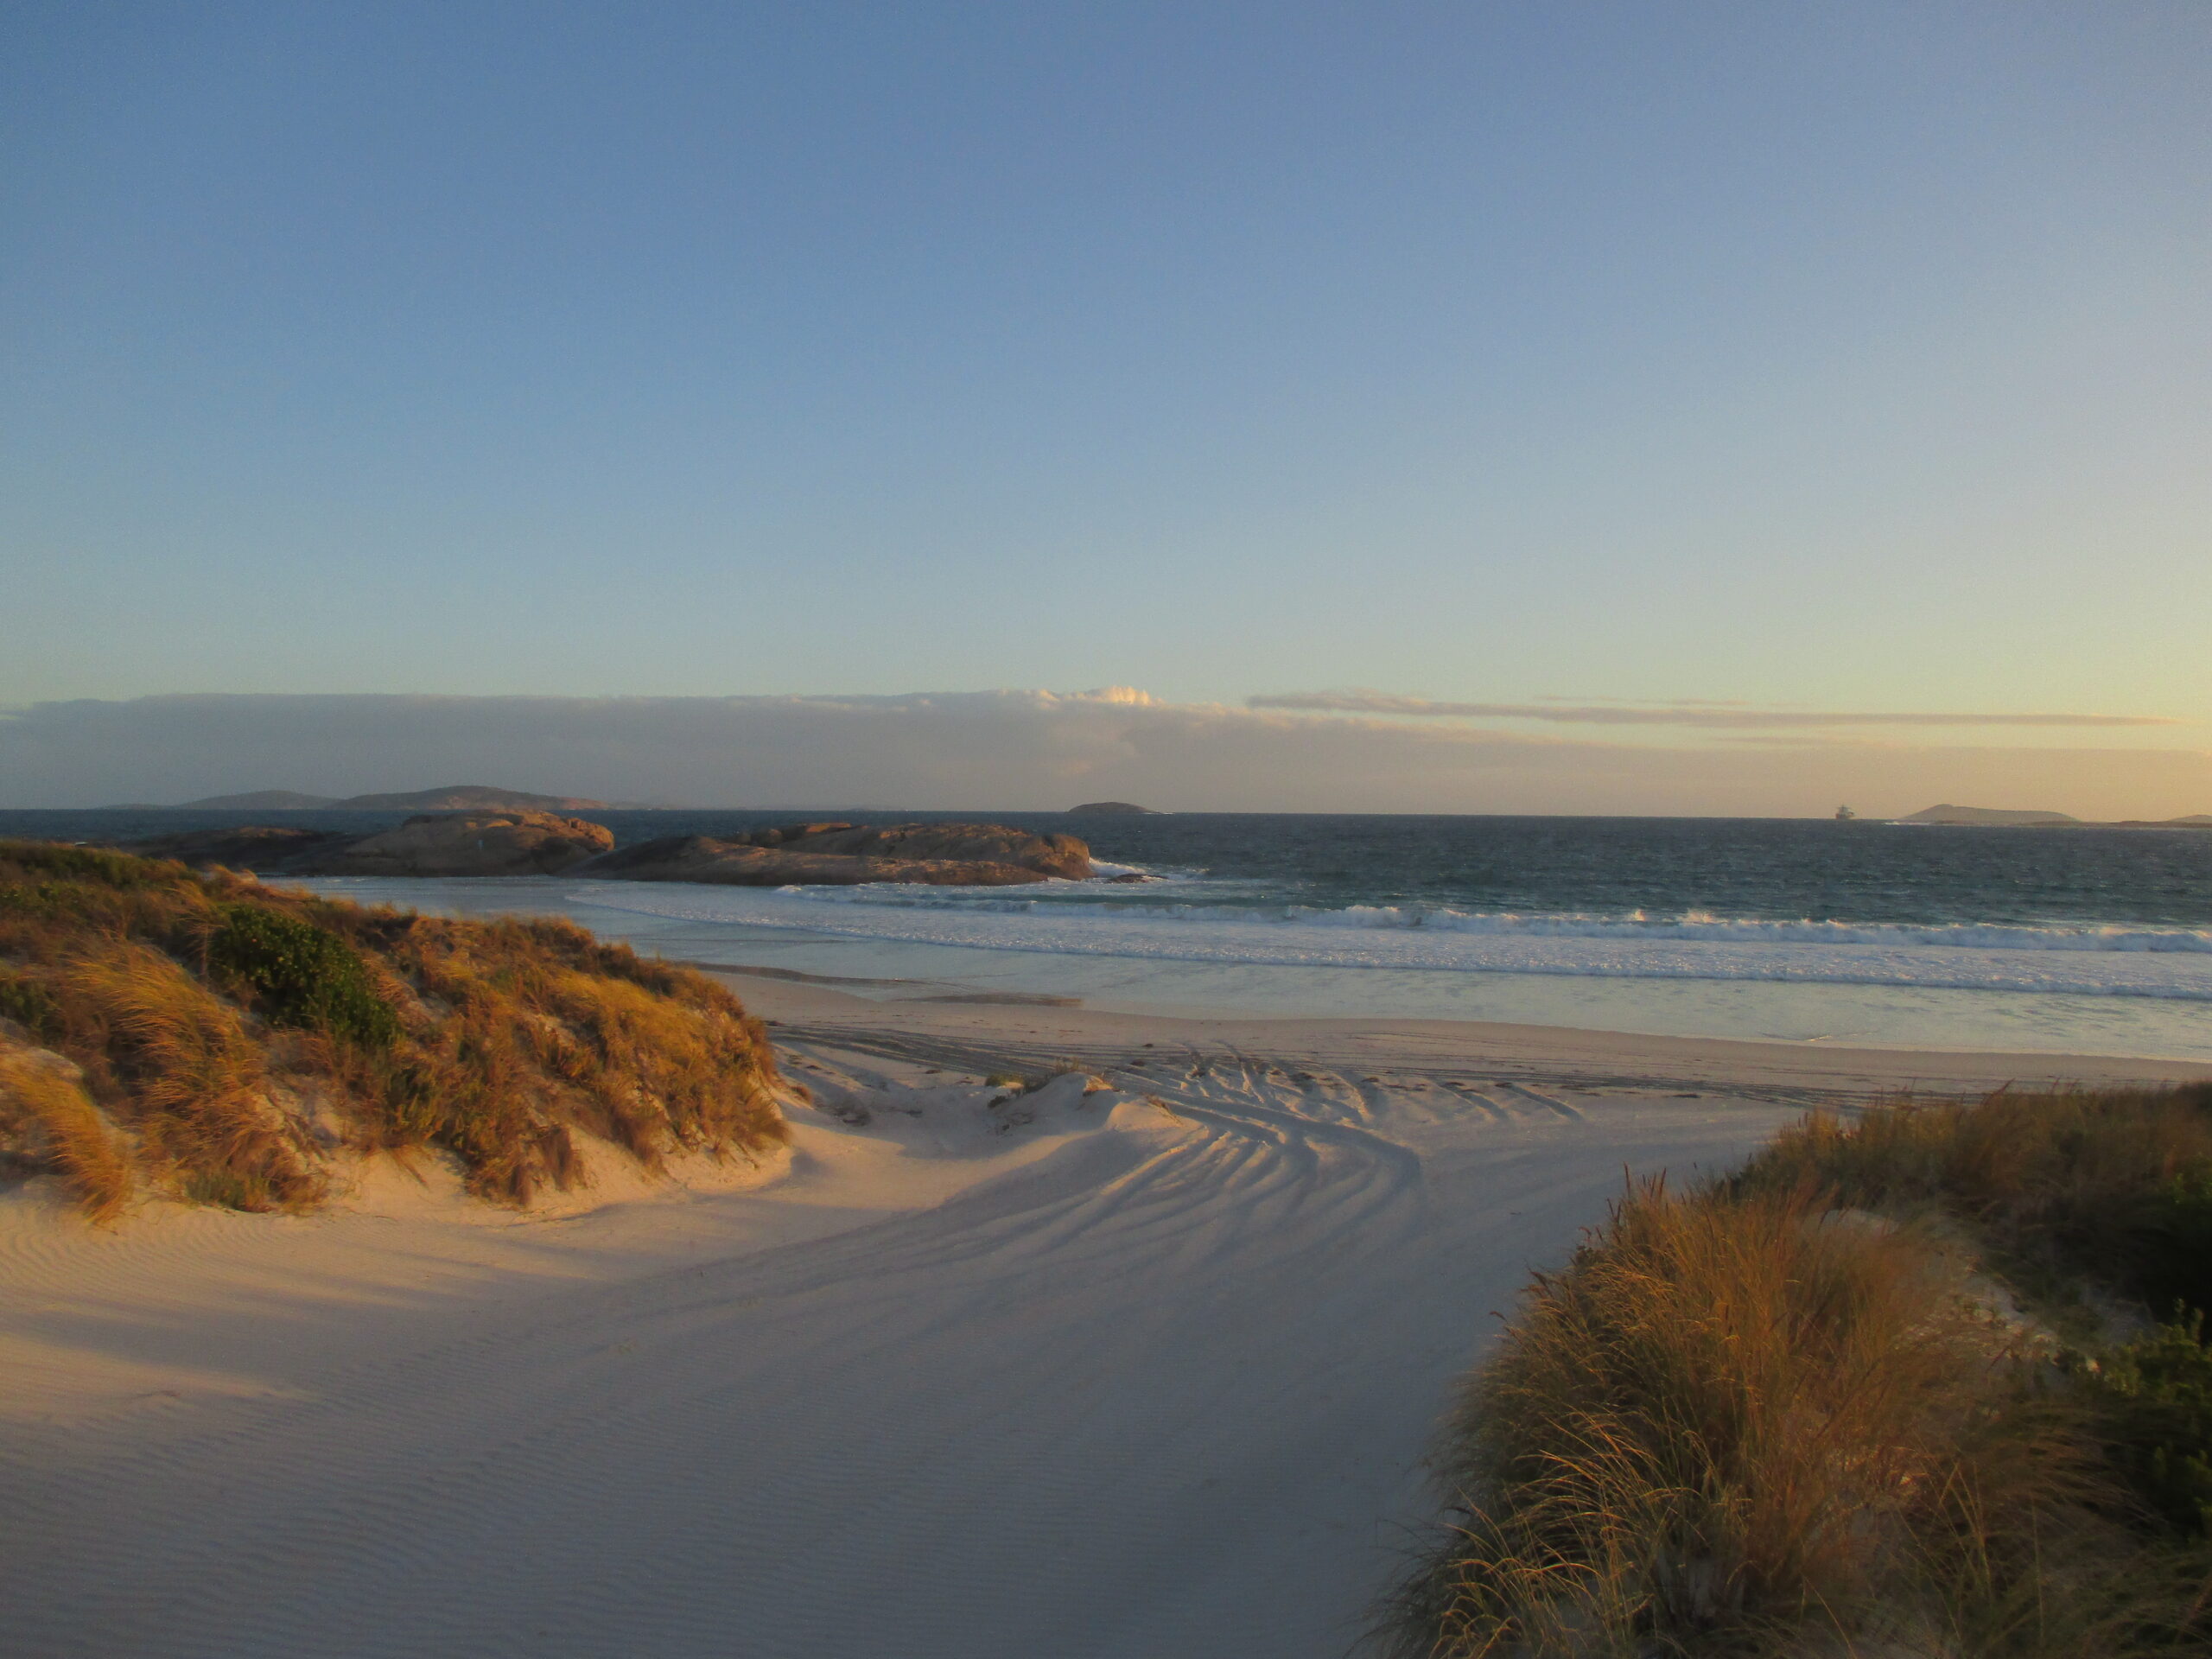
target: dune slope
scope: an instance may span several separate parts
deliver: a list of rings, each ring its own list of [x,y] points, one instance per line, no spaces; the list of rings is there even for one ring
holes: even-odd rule
[[[45,1363],[0,1392],[0,1547],[11,1562],[14,1651],[156,1656],[583,1655],[1320,1659],[1345,1650],[1427,1507],[1419,1461],[1484,1314],[1507,1306],[1532,1262],[1555,1262],[1630,1170],[1733,1160],[1795,1115],[1804,1091],[1598,1082],[1499,1062],[1445,1036],[1283,1025],[1264,1049],[1249,1026],[1098,1019],[1055,1011],[851,1008],[812,1019],[794,987],[777,1042],[822,1108],[796,1111],[793,1172],[777,1187],[457,1236],[402,1217],[222,1217],[224,1237],[58,1236],[29,1224],[0,1240],[12,1297],[0,1359],[41,1344]],[[1039,1071],[1070,1059],[1113,1085],[1088,1094],[1072,1075],[1027,1095],[979,1083],[994,1068]],[[96,1401],[63,1387],[132,1362]]]

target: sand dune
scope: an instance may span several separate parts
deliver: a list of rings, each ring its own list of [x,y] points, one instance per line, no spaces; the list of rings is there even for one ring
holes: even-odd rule
[[[744,981],[822,1109],[803,1113],[791,1166],[741,1191],[663,1193],[541,1221],[486,1216],[380,1176],[349,1211],[300,1221],[176,1212],[98,1236],[27,1195],[0,1214],[0,1542],[10,1564],[8,1651],[28,1656],[584,1655],[1294,1659],[1343,1653],[1427,1500],[1417,1465],[1446,1389],[1532,1265],[1556,1260],[1630,1170],[1732,1160],[1802,1107],[1933,1073],[1954,1085],[2055,1068],[2099,1079],[2178,1069],[1984,1057],[1878,1056],[1448,1026],[1146,1020],[1074,1010],[866,1003],[818,987]],[[1071,1060],[1113,1085],[1088,1094],[1079,1075],[1014,1100],[981,1075]]]

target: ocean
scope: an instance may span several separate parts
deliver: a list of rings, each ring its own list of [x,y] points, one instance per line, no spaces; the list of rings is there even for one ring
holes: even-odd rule
[[[670,957],[839,978],[863,995],[1024,994],[1130,1009],[1472,1019],[1802,1043],[2089,1052],[2212,1059],[2212,831],[2108,829],[1981,829],[1820,821],[1224,814],[1121,817],[846,810],[590,812],[626,845],[658,835],[721,833],[817,817],[871,821],[982,819],[1084,836],[1107,874],[1141,873],[1144,883],[1052,883],[1007,890],[884,887],[766,890],[579,880],[316,881],[322,890],[455,912],[518,910],[559,913]],[[0,811],[0,834],[98,838],[254,820],[251,813]],[[381,828],[404,814],[302,812],[282,820],[316,827]]]

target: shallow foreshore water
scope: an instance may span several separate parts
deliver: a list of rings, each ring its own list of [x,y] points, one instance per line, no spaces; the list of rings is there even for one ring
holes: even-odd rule
[[[2192,1060],[2212,1059],[2212,1004],[2188,998],[1676,976],[1538,973],[1199,960],[970,945],[821,931],[800,924],[765,925],[743,918],[772,893],[546,878],[401,880],[362,878],[302,883],[334,896],[453,914],[557,914],[652,954],[724,967],[757,966],[835,980],[861,996],[887,1001],[965,993],[1074,997],[1090,1007],[1139,1013],[1472,1020],[1688,1037],[1910,1049],[2106,1054]],[[2212,957],[2176,957],[2202,972]]]

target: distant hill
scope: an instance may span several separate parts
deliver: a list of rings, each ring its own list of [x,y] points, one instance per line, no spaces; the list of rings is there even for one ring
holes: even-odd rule
[[[2045,810],[1993,809],[1941,804],[1896,821],[1904,823],[1967,825],[2012,825],[2071,824],[2082,822],[2068,814]]]
[[[335,798],[283,790],[267,790],[207,798],[181,804],[188,808],[217,810],[308,810],[330,807],[340,804]]]
[[[1102,801],[1082,804],[1068,809],[1069,815],[1099,816],[1159,816],[1157,810],[1129,803],[1118,801]]]
[[[333,804],[346,809],[399,809],[422,810],[492,810],[532,809],[554,812],[607,808],[611,803],[590,798],[551,796],[482,785],[454,785],[410,792],[359,795]]]
[[[558,812],[607,808],[612,804],[590,798],[550,796],[484,785],[451,785],[415,791],[366,794],[346,798],[332,798],[281,790],[271,790],[207,798],[182,804],[188,808],[231,810],[402,810],[423,811],[530,809]]]

